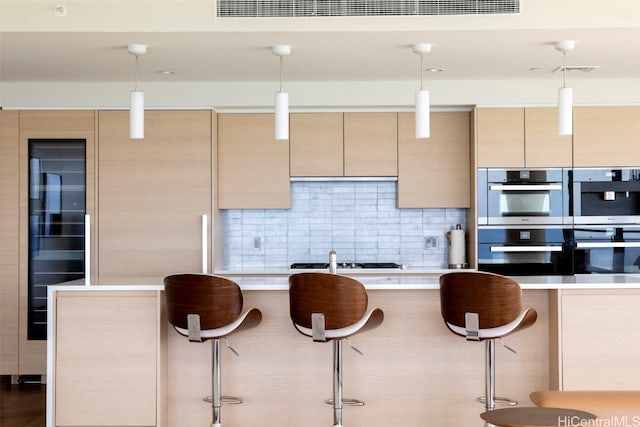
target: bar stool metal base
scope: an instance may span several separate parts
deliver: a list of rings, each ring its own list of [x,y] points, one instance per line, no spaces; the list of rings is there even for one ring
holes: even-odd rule
[[[243,403],[243,399],[233,396],[221,396],[221,403],[234,404],[241,404]],[[213,397],[211,396],[207,396],[202,399],[205,402],[209,403],[213,403]]]
[[[494,399],[495,404],[497,405],[514,406],[518,405],[518,401],[509,398],[503,397],[497,397],[497,395]],[[485,397],[477,397],[476,401],[483,404],[487,401]]]

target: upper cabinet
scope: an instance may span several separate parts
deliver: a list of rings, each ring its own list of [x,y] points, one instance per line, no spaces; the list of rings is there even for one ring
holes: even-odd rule
[[[99,111],[99,145],[98,149],[99,169],[98,193],[99,197],[98,228],[99,284],[119,284],[131,278],[157,279],[181,271],[201,272],[203,252],[210,253],[209,247],[203,248],[203,226],[202,215],[212,215],[212,111],[145,111],[145,137],[141,140],[129,139],[129,115],[127,111]]]
[[[298,177],[329,176],[343,176],[344,172],[343,123],[343,113],[292,113],[290,117],[290,175]]]
[[[397,176],[398,172],[397,153],[397,113],[344,113],[344,176]]]
[[[525,158],[524,145],[524,108],[485,108],[487,109],[476,109],[477,167],[523,167]]]
[[[592,167],[639,166],[640,160],[636,154],[640,130],[640,107],[575,107],[573,113],[574,134],[573,138],[574,150],[574,167]]]
[[[554,106],[547,108],[488,108],[476,110],[477,162],[477,167],[499,167],[510,168],[533,167],[572,167],[572,136],[559,136],[557,122],[557,110]]]
[[[361,176],[398,176],[397,155],[397,113],[298,113],[291,114],[290,125],[291,161],[290,172],[292,176],[308,177],[317,176],[337,177],[346,176],[356,177]]]
[[[218,209],[285,209],[290,207],[289,141],[278,141],[274,139],[274,114],[218,114]]]
[[[415,115],[411,113],[399,113],[398,118],[398,191],[398,208],[449,207],[469,208],[470,204],[471,187],[470,176],[469,112],[438,112],[431,114],[430,139],[415,139]]]

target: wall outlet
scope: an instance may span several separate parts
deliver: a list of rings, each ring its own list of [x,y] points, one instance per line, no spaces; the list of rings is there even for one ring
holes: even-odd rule
[[[438,236],[425,236],[424,239],[424,249],[426,250],[433,249],[437,249],[439,246],[439,240]]]
[[[253,246],[254,250],[259,251],[262,249],[262,238],[258,236],[257,236],[253,238]]]

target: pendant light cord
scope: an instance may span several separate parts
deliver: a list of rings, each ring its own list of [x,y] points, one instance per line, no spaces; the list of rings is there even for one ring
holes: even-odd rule
[[[420,80],[421,84],[420,86],[420,90],[423,90],[424,70],[423,62],[424,54],[422,53],[420,53]]]
[[[566,50],[563,49],[563,88],[567,87],[566,86]]]
[[[279,92],[282,92],[282,88],[283,72],[283,57],[281,54],[279,57],[280,61],[279,62],[279,77],[280,87]]]
[[[135,91],[138,91],[138,64],[139,56],[137,55],[135,55]]]

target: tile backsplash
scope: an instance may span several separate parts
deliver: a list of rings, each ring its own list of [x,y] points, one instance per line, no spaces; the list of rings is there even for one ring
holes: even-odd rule
[[[407,264],[411,267],[444,268],[448,263],[448,243],[446,233],[458,224],[465,228],[466,210],[453,208],[441,209],[396,209],[396,182],[343,181],[307,182],[291,182],[292,209],[244,210],[222,210],[223,269],[284,268],[295,262],[328,262],[329,250],[336,250],[338,262],[393,262]]]

